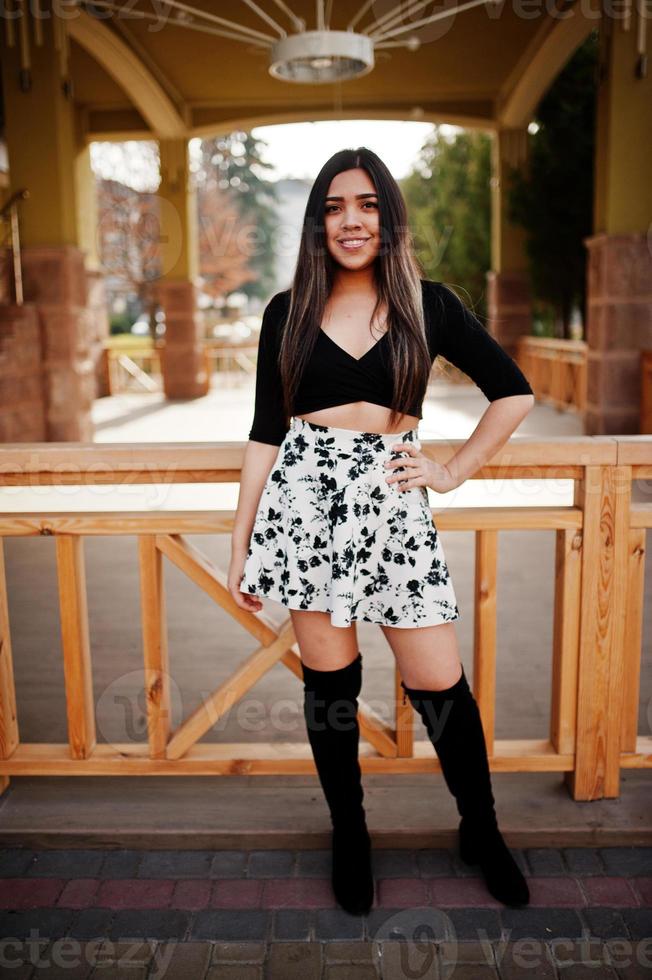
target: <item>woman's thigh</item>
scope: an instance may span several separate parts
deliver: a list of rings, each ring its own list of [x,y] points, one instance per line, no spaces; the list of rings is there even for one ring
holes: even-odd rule
[[[355,621],[348,627],[336,627],[330,623],[330,614],[326,612],[290,609],[291,618],[301,657],[302,663],[316,670],[336,670],[348,665],[358,657],[358,644]]]
[[[455,626],[453,621],[432,626],[409,628],[401,628],[386,626],[381,627],[395,657],[401,677],[407,687],[429,690],[443,690],[455,684],[461,675],[461,664]]]

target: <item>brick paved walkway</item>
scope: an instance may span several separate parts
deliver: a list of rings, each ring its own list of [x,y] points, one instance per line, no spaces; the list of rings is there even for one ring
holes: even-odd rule
[[[652,848],[615,848],[591,849],[530,849],[514,852],[529,880],[532,902],[527,909],[508,909],[491,899],[477,875],[448,850],[374,850],[374,869],[377,885],[375,905],[367,917],[349,916],[336,905],[329,882],[329,851],[220,851],[47,850],[7,849],[0,853],[0,972],[0,976],[175,978],[278,978],[284,980],[360,980],[377,976],[387,980],[404,977],[527,978],[652,978]]]

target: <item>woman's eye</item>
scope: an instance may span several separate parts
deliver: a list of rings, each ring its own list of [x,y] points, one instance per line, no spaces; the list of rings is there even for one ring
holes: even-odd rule
[[[368,201],[364,203],[363,207],[367,207],[367,205],[371,206],[372,208],[376,208],[377,206],[376,202]],[[338,207],[335,205],[326,206],[325,211],[326,213],[330,213],[332,210]]]

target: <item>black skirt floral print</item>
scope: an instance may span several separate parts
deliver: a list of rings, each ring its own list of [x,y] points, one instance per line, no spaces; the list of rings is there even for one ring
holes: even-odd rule
[[[396,627],[429,626],[461,617],[440,539],[432,518],[425,486],[400,492],[396,482],[387,484],[386,460],[408,454],[390,449],[394,443],[413,442],[420,447],[416,428],[393,434],[364,432],[316,424],[294,417],[261,494],[240,585],[241,591],[279,602],[288,608],[329,612],[332,625],[347,628],[355,619]]]

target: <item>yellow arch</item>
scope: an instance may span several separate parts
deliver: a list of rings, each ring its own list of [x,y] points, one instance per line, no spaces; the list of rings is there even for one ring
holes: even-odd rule
[[[68,22],[67,29],[70,37],[88,52],[121,87],[150,126],[154,137],[177,138],[187,136],[187,129],[184,120],[174,104],[143,63],[120,37],[108,29],[102,22],[92,18],[86,12],[78,11],[79,15]]]
[[[551,84],[574,52],[600,23],[600,13],[594,2],[590,2],[584,10],[584,2],[569,7],[563,19],[557,20],[552,28],[547,30],[544,37],[538,34],[521,58],[521,64],[515,68],[516,82],[497,108],[497,122],[500,127],[520,128],[528,125],[539,102]]]

